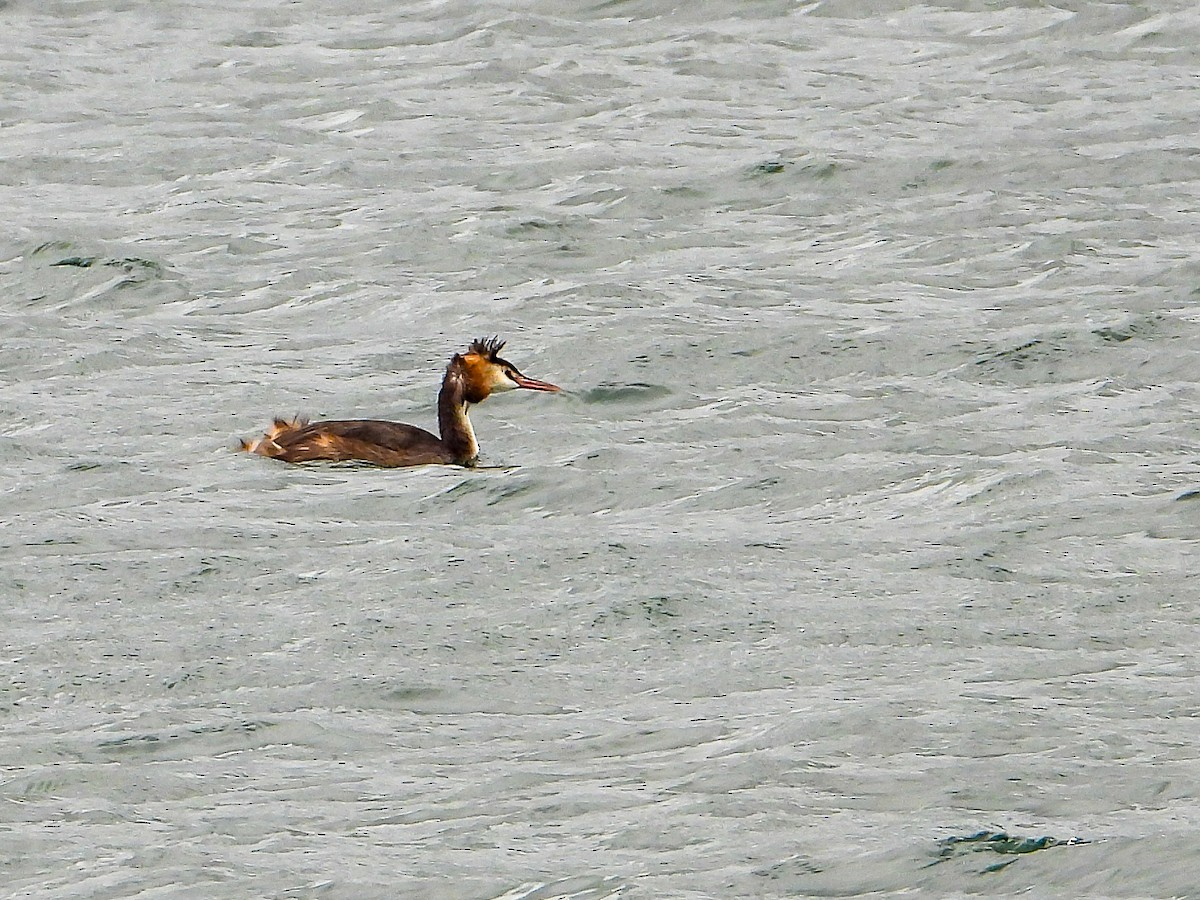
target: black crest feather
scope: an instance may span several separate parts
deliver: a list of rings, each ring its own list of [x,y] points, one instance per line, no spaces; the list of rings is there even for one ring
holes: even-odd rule
[[[468,353],[474,353],[484,357],[490,361],[496,361],[499,353],[504,347],[506,342],[502,340],[497,336],[490,338],[480,338],[473,341],[468,349]]]

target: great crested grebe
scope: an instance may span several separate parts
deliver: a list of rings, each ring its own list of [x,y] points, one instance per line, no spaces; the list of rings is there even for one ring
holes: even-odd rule
[[[263,437],[240,444],[243,450],[292,463],[322,460],[336,461],[359,460],[381,466],[396,467],[435,464],[473,466],[478,454],[478,445],[466,411],[470,404],[480,403],[492,393],[521,388],[549,392],[561,391],[556,385],[525,377],[513,365],[498,356],[505,343],[497,338],[475,340],[464,354],[455,354],[447,367],[438,398],[438,418],[440,437],[411,425],[379,420],[332,420],[310,423],[300,418],[290,422],[277,418]]]

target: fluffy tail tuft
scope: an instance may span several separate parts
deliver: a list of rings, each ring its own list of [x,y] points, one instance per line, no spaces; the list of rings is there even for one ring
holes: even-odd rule
[[[240,450],[247,452],[254,453],[268,457],[279,457],[285,452],[283,447],[276,441],[279,437],[293,431],[299,430],[307,426],[309,420],[299,417],[295,417],[290,421],[280,418],[275,418],[270,429],[260,438],[240,441]]]

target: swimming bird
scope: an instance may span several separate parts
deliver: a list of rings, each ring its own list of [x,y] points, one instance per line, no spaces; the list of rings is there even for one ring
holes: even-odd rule
[[[473,466],[478,458],[478,444],[467,413],[470,405],[480,403],[491,394],[516,389],[553,392],[562,390],[553,384],[524,376],[514,365],[498,356],[506,343],[497,337],[474,340],[466,352],[454,355],[447,366],[437,401],[439,436],[412,425],[380,420],[332,420],[313,422],[298,418],[290,421],[277,418],[262,438],[240,442],[243,450],[292,463],[320,460],[340,461],[359,460],[380,466],[395,467],[435,464]]]

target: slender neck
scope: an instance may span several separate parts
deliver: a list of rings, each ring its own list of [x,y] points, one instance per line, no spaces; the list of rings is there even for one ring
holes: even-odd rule
[[[467,413],[466,386],[463,374],[453,361],[447,370],[438,398],[438,419],[441,442],[457,463],[464,465],[472,465],[478,454],[478,445]]]

